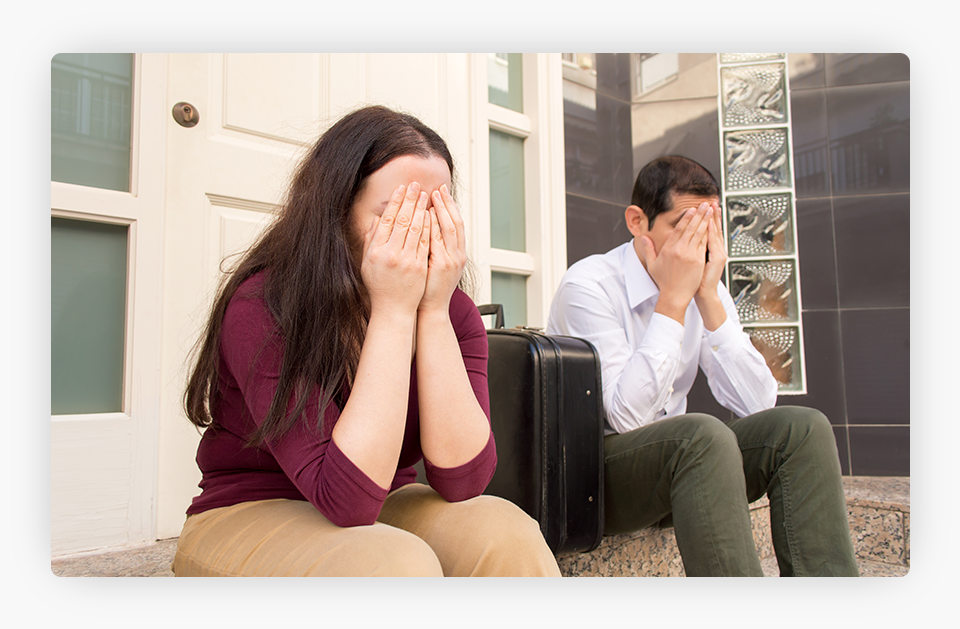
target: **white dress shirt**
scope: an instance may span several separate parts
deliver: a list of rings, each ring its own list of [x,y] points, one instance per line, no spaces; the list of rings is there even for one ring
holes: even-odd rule
[[[687,395],[696,377],[698,366],[704,370],[712,392],[718,402],[741,417],[774,407],[778,386],[763,358],[743,331],[733,302],[723,282],[718,285],[718,292],[727,314],[727,320],[714,332],[706,331],[694,299],[687,307],[683,324],[654,311],[660,291],[639,260],[632,241],[603,254],[591,256],[577,262],[567,270],[553,299],[547,325],[547,333],[582,338],[592,343],[599,352],[606,423],[605,434],[624,433],[655,421],[685,413]]]

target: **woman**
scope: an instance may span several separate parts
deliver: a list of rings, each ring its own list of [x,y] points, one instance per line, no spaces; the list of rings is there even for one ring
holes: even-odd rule
[[[487,346],[484,326],[472,301],[458,287],[466,261],[463,222],[450,192],[454,163],[443,139],[417,119],[380,107],[368,107],[345,116],[321,137],[295,176],[286,203],[276,222],[243,258],[217,295],[184,398],[189,419],[205,431],[198,450],[202,492],[191,504],[172,567],[177,576],[406,575],[560,575],[535,521],[509,502],[481,494],[497,465],[486,385]],[[414,466],[422,457],[429,486],[416,483]]]

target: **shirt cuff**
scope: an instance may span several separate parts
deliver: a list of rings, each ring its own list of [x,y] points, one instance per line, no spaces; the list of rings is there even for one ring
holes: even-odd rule
[[[679,361],[684,333],[684,327],[680,323],[665,315],[655,312],[654,311],[640,347],[650,348],[664,352]]]
[[[745,341],[746,337],[742,329],[729,315],[722,325],[712,332],[705,331],[704,336],[705,342],[721,364],[734,358]]]

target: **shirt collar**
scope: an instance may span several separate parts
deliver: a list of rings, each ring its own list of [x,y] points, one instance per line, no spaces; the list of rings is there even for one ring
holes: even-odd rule
[[[634,240],[631,240],[623,250],[623,262],[622,266],[629,305],[632,309],[644,302],[659,295],[659,289],[642,264],[636,252]]]

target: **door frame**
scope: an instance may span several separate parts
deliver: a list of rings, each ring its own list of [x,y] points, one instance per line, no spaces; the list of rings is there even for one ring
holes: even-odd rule
[[[134,54],[131,124],[131,185],[128,193],[51,181],[51,216],[127,226],[128,236],[123,398],[121,412],[74,415],[51,415],[51,553],[56,555],[155,540],[157,475],[162,257],[165,162],[165,118],[166,54]],[[111,450],[108,457],[98,448]],[[109,489],[102,481],[112,479]]]

